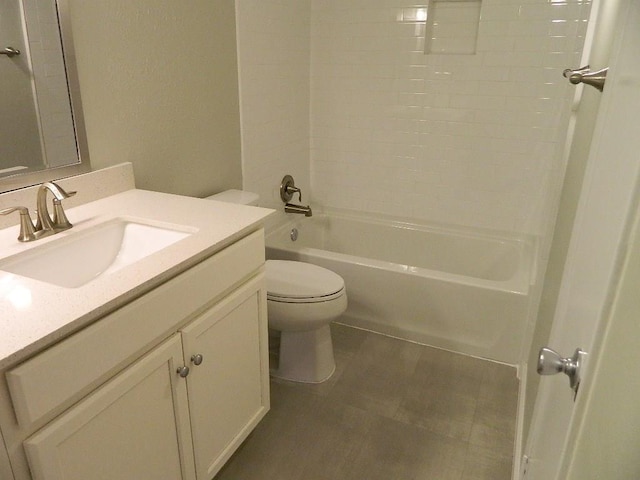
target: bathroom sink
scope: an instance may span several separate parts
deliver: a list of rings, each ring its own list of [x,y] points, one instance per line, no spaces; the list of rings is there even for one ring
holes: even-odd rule
[[[0,270],[60,286],[70,288],[79,287],[97,278],[115,272],[191,235],[190,229],[168,228],[120,218],[109,221],[76,233],[72,231],[63,237],[0,261]]]

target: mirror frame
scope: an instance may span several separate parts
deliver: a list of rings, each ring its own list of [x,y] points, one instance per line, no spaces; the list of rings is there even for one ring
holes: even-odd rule
[[[72,32],[67,0],[51,0],[55,1],[62,45],[63,57],[71,106],[72,118],[74,127],[76,146],[78,157],[76,163],[60,167],[44,169],[28,173],[21,173],[0,178],[0,193],[6,192],[38,184],[46,181],[59,179],[88,172],[91,170],[86,132],[83,113]]]

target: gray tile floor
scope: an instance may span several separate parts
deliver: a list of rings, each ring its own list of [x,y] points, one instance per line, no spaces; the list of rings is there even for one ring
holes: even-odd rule
[[[218,475],[215,480],[360,480],[410,480],[509,480],[511,476],[518,384],[513,368],[387,337],[333,323],[332,330],[337,369],[332,378],[320,385],[305,385],[271,379],[271,411]]]

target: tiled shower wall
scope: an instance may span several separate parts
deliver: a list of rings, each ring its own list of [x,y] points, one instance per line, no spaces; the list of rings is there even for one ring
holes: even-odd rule
[[[282,203],[278,196],[279,187],[283,174],[291,174],[303,191],[303,201],[308,201],[310,195],[309,124],[310,88],[309,76],[311,56],[310,51],[310,0],[236,0],[236,7],[239,65],[240,100],[242,131],[243,189],[259,193],[262,205],[282,210]]]
[[[563,68],[578,65],[591,2],[587,0],[483,0],[475,55],[424,54],[425,28],[429,13],[429,3],[407,4],[396,0],[240,0],[236,1],[243,145],[243,188],[260,193],[263,205],[282,209],[276,192],[282,176],[290,172],[314,204],[410,217],[451,224],[477,226],[517,232],[542,233],[545,218],[552,212],[563,167],[562,150],[573,89],[561,75]]]
[[[401,0],[313,0],[311,18],[311,183],[314,202],[322,205],[416,218],[444,223],[530,233],[544,233],[545,219],[553,211],[563,167],[562,154],[573,89],[561,75],[564,68],[578,66],[591,3],[587,0],[482,0],[476,54],[425,54],[425,25],[429,19],[429,3],[406,3]],[[455,24],[446,29],[455,38]]]

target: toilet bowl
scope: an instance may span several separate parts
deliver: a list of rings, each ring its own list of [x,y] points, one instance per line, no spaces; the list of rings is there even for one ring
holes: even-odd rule
[[[344,280],[337,274],[327,269],[304,262],[279,260],[267,260],[265,265],[267,293],[268,323],[270,329],[280,332],[279,359],[277,368],[271,368],[271,376],[297,382],[312,383],[320,383],[331,377],[335,370],[335,363],[329,323],[346,311],[347,298]],[[249,192],[232,190],[208,197],[209,199],[234,203],[257,204],[258,196]]]
[[[331,377],[335,370],[335,364],[329,323],[346,311],[347,297],[343,279],[332,271],[315,265],[302,262],[279,260],[267,260],[266,265],[268,317],[269,327],[280,332],[279,362],[278,367],[271,372],[274,377],[306,383],[320,383]]]

